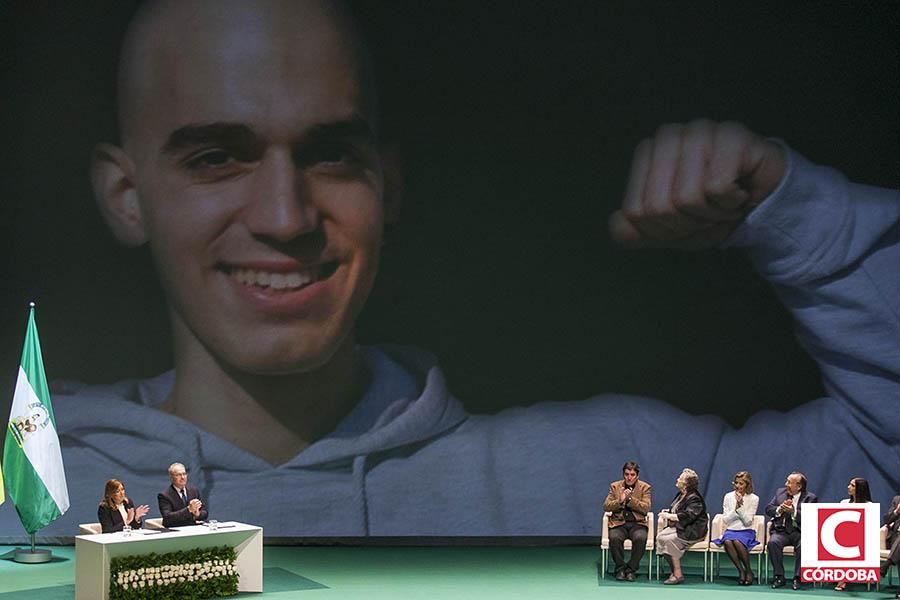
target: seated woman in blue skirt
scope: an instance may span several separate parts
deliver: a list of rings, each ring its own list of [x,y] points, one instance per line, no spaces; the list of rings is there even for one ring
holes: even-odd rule
[[[749,550],[758,544],[753,522],[758,507],[759,499],[753,492],[752,475],[746,471],[740,471],[735,474],[733,481],[734,491],[728,492],[723,498],[723,514],[725,530],[721,538],[716,539],[711,542],[723,547],[739,573],[739,585],[751,585],[754,577],[750,564]]]

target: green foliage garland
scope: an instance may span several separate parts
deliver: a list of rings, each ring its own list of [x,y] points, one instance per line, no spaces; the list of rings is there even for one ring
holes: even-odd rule
[[[237,555],[232,547],[219,547],[181,551],[163,554],[132,555],[115,558],[110,562],[110,600],[182,600],[230,596],[237,594],[238,576],[236,565]]]

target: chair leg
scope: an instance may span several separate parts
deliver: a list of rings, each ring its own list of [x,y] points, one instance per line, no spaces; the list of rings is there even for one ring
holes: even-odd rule
[[[607,549],[601,549],[601,579],[605,579],[606,572],[607,566]]]

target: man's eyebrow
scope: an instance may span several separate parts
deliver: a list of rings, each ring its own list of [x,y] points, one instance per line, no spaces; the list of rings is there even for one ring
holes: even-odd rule
[[[252,143],[259,139],[253,129],[243,124],[220,122],[210,123],[185,125],[173,131],[168,137],[162,148],[162,154],[174,154],[183,149],[211,143],[229,143],[233,144]]]
[[[303,134],[301,143],[326,139],[362,138],[368,141],[375,141],[375,133],[370,121],[361,116],[354,116],[347,119],[339,120],[317,124],[313,126]]]
[[[258,142],[260,137],[255,130],[245,124],[222,122],[191,124],[180,127],[170,134],[162,148],[162,153],[172,155],[183,149],[211,143],[250,144]],[[368,120],[360,116],[354,116],[346,119],[316,124],[303,133],[301,143],[313,142],[325,139],[362,138],[373,142],[375,138],[374,129]]]

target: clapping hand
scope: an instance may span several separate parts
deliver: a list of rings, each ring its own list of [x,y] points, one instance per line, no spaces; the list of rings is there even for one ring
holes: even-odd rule
[[[188,508],[189,512],[193,515],[195,519],[199,517],[199,513],[202,506],[202,502],[196,498],[189,501]]]
[[[789,498],[783,502],[780,507],[782,513],[793,514],[794,511],[793,500]]]
[[[142,519],[149,511],[149,506],[145,504],[137,507],[134,511],[134,518],[138,520]]]
[[[137,520],[141,520],[149,511],[149,506],[145,504],[146,505],[141,505],[135,508],[133,507],[128,508],[126,512],[126,525],[131,523]]]

